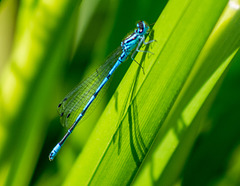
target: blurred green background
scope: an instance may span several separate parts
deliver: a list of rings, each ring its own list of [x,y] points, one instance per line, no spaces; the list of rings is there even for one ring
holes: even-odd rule
[[[137,21],[144,20],[152,26],[157,20],[168,3],[167,0],[156,1],[150,0],[131,1],[123,0],[116,1],[106,0],[73,1],[69,2],[24,0],[20,1],[8,0],[0,2],[0,114],[0,185],[61,185],[70,172],[71,168],[87,141],[101,114],[130,65],[130,59],[119,68],[111,80],[108,90],[100,103],[88,117],[78,126],[57,157],[52,163],[48,159],[48,154],[65,133],[67,129],[61,127],[56,110],[58,104],[71,89],[103,63],[107,56],[120,45],[121,40],[134,29]],[[214,100],[206,117],[202,123],[201,132],[197,138],[185,163],[184,168],[175,183],[181,185],[240,185],[240,121],[240,97],[240,54],[238,51],[232,61],[230,66],[225,74],[221,79],[214,96]]]

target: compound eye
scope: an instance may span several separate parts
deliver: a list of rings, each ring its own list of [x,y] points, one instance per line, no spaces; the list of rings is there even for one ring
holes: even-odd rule
[[[141,21],[137,23],[138,31],[140,33],[144,32],[143,31],[144,26],[143,21]]]
[[[143,21],[139,21],[141,22],[138,22],[138,27],[141,27],[142,29],[143,25]]]

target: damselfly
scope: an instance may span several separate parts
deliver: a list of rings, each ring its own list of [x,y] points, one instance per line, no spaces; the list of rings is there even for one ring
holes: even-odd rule
[[[74,129],[85,114],[89,107],[95,99],[103,87],[108,81],[114,72],[118,67],[122,63],[127,59],[132,52],[134,53],[131,55],[132,61],[136,52],[147,52],[139,50],[142,44],[148,44],[154,41],[145,42],[145,38],[148,33],[150,28],[146,22],[141,21],[137,23],[137,27],[132,34],[128,36],[121,42],[121,46],[108,58],[104,65],[101,66],[97,71],[84,81],[76,87],[73,91],[68,94],[58,106],[58,110],[60,117],[61,122],[64,126],[72,125],[69,129],[65,135],[61,140],[53,149],[49,155],[49,160],[52,161],[55,157],[63,145],[66,140],[73,131]],[[118,58],[115,57],[118,56]]]

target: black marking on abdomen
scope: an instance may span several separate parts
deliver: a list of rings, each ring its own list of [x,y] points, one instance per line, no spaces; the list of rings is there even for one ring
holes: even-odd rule
[[[84,117],[86,110],[87,112],[87,108],[85,109],[81,112],[83,118],[83,115]]]
[[[93,96],[94,97],[93,100],[93,102],[100,91],[99,89],[99,91],[94,93]]]

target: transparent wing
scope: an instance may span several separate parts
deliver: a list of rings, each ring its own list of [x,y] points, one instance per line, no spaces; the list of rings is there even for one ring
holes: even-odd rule
[[[58,106],[58,112],[60,116],[60,121],[62,125],[68,127],[72,125],[76,119],[79,114],[80,114],[92,95],[93,95],[103,80],[107,75],[118,59],[122,52],[122,48],[120,47],[119,47],[107,58],[106,62],[97,69],[94,73],[84,80],[71,91],[62,101]],[[94,100],[93,105],[95,101],[96,103],[96,100]],[[96,99],[99,97],[98,95]]]

